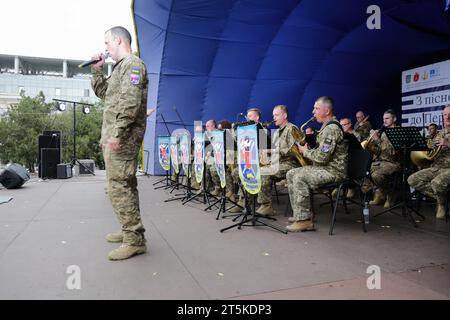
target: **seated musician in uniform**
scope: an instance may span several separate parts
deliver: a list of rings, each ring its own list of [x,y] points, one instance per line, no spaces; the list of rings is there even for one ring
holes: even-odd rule
[[[436,134],[434,141],[435,147],[439,147],[441,148],[439,152],[435,157],[433,162],[430,168],[423,169],[411,175],[408,179],[409,185],[424,194],[432,198],[436,199],[437,204],[436,211],[436,219],[444,219],[446,214],[445,209],[445,204],[450,184],[450,105],[447,105],[443,111],[444,123],[444,127],[440,132]]]
[[[286,178],[286,173],[290,170],[299,166],[300,165],[295,153],[292,150],[296,141],[298,140],[301,134],[297,126],[288,121],[288,108],[284,105],[278,105],[273,108],[273,117],[274,123],[278,128],[274,134],[272,152],[269,165],[261,167],[261,181],[262,185],[257,200],[259,205],[260,205],[256,212],[261,215],[273,215],[274,213],[272,204],[271,183],[271,178]]]
[[[307,143],[303,146],[297,144],[297,148],[304,158],[309,159],[313,165],[292,169],[287,174],[287,178],[290,201],[293,211],[293,217],[288,220],[293,223],[289,225],[285,228],[291,232],[306,231],[314,231],[314,224],[311,219],[310,196],[310,190],[318,189],[322,185],[327,183],[343,181],[347,175],[348,145],[338,121],[334,116],[332,98],[324,96],[318,98],[315,103],[313,113],[317,122],[322,123],[322,126],[317,136],[317,141],[318,147],[315,149],[309,149]]]
[[[401,163],[401,155],[393,146],[384,132],[385,128],[391,128],[396,127],[396,113],[391,109],[384,111],[383,118],[383,122],[384,126],[379,130],[371,130],[369,140],[368,138],[366,149],[370,151],[374,157],[374,159],[371,165],[370,175],[375,186],[370,182],[365,183],[362,188],[363,192],[367,192],[375,187],[377,188],[373,199],[369,204],[372,205],[379,205],[384,204],[385,209],[392,206],[394,202],[394,196],[393,192],[388,192],[389,185],[393,174],[400,172],[402,168]]]

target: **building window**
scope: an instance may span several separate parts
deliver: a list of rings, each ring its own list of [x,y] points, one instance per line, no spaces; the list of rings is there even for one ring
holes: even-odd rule
[[[90,94],[90,90],[88,89],[84,89],[84,97],[89,97]]]
[[[20,94],[25,93],[25,90],[24,86],[19,86],[18,89],[18,93]]]
[[[60,96],[61,94],[61,88],[55,88],[55,94],[56,96]]]

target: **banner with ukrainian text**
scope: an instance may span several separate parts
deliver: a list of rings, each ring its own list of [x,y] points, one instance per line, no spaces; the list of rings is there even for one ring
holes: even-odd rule
[[[201,183],[203,179],[204,163],[204,133],[202,132],[195,132],[194,139],[194,170],[195,176],[197,183]]]
[[[261,181],[258,154],[257,126],[254,124],[250,125],[237,127],[237,136],[238,158],[239,177],[246,191],[251,194],[257,194],[261,188]]]
[[[169,149],[170,141],[170,137],[166,136],[160,136],[159,138],[158,136],[158,141],[159,161],[161,166],[165,171],[169,171],[170,169],[170,154]]]
[[[226,183],[225,166],[224,140],[224,132],[219,130],[211,131],[211,137],[212,145],[214,153],[214,161],[217,173],[220,179],[220,184],[222,188],[225,188]]]
[[[171,136],[170,139],[170,157],[172,165],[176,174],[179,174],[179,166],[178,141],[178,137]]]
[[[191,150],[190,142],[190,138],[191,137],[186,134],[184,134],[180,136],[180,141],[181,161],[182,165],[186,176],[190,177],[191,173],[189,168],[190,164],[190,148]]]
[[[429,124],[434,123],[438,125],[441,129],[443,125],[442,111],[446,105],[450,104],[450,60],[440,62],[402,72],[402,126],[415,126],[426,131]]]

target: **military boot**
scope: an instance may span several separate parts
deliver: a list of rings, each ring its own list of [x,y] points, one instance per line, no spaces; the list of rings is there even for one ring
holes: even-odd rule
[[[228,191],[225,195],[227,199],[228,198],[230,200],[234,202],[236,200],[235,197],[234,193],[232,191]]]
[[[355,195],[355,189],[351,188],[349,189],[348,189],[346,197],[349,199],[353,198]]]
[[[213,192],[212,190],[210,194],[213,196],[217,196],[220,195],[222,189],[221,189],[217,187],[215,188],[214,188]]]
[[[374,198],[373,200],[369,202],[369,205],[380,205],[385,203],[386,198],[384,194],[377,190],[375,193]]]
[[[237,202],[238,206],[235,206],[229,210],[228,211],[228,212],[233,213],[238,213],[242,212],[242,211],[245,206],[245,199],[243,198],[239,198],[241,199]]]
[[[310,220],[301,220],[303,221],[298,221],[294,222],[286,227],[286,231],[287,230],[290,232],[297,232],[302,231],[300,232],[309,231],[315,231],[315,228],[313,222]]]
[[[107,234],[106,236],[106,240],[109,242],[114,243],[122,243],[123,241],[123,235],[122,231],[118,231],[116,232]]]
[[[146,247],[145,245],[139,246],[131,246],[126,244],[122,244],[120,247],[111,251],[108,256],[109,260],[122,260],[130,258],[136,255],[145,253],[146,251]]]
[[[437,203],[436,212],[436,219],[445,219],[446,212],[445,211],[445,205],[440,203]]]
[[[389,208],[393,206],[395,202],[395,198],[394,197],[392,194],[388,194],[386,198],[386,200],[384,204],[384,208]]]
[[[274,215],[274,211],[272,205],[272,203],[267,203],[265,204],[261,204],[261,205],[256,211],[257,214],[264,216],[269,216]]]

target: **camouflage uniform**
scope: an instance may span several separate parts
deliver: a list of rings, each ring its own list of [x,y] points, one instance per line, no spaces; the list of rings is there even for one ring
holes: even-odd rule
[[[421,170],[411,175],[408,179],[409,185],[424,194],[432,198],[435,198],[439,204],[443,205],[445,202],[450,184],[450,148],[442,148],[435,158],[430,168]],[[437,135],[437,137],[443,137],[450,142],[450,128],[446,128]]]
[[[389,187],[389,182],[391,179],[393,174],[401,171],[401,154],[395,150],[384,131],[379,140],[373,140],[367,145],[367,149],[375,156],[375,160],[372,162],[370,174],[372,180],[378,188],[378,190],[381,194],[386,195]],[[368,191],[374,186],[370,181],[366,181],[362,189],[364,193]]]
[[[362,141],[366,140],[369,136],[372,129],[372,126],[370,122],[368,121],[366,121],[361,125],[357,122],[354,127],[354,131],[355,131],[360,135],[358,136],[360,137],[356,136],[361,139],[360,141]]]
[[[296,221],[308,220],[311,216],[310,199],[310,190],[317,189],[320,185],[328,183],[341,181],[346,178],[348,155],[348,146],[347,142],[344,138],[343,132],[336,123],[327,125],[328,122],[323,124],[317,136],[317,141],[318,147],[315,149],[309,149],[304,153],[304,157],[312,161],[313,165],[290,170],[287,174],[287,179],[289,195],[294,217]],[[337,121],[334,116],[332,120]]]
[[[365,139],[362,138],[361,133],[354,130],[353,130],[352,134],[356,137],[359,142],[361,142],[365,140]]]
[[[102,71],[93,69],[92,86],[96,95],[104,101],[104,108],[101,138],[101,143],[104,147],[103,151],[105,162],[108,194],[113,208],[122,227],[123,237],[123,243],[132,246],[141,246],[145,244],[144,234],[145,230],[140,217],[139,201],[136,176],[137,164],[137,158],[143,139],[146,127],[147,94],[148,88],[147,68],[141,59],[131,54],[117,61],[109,78],[104,77]],[[120,149],[115,151],[110,150],[107,146],[108,138],[120,138]]]
[[[288,122],[284,128],[279,128],[275,133],[273,139],[273,145],[275,145],[275,149],[272,154],[269,166],[264,166],[260,168],[261,176],[261,189],[258,194],[258,198],[257,200],[259,204],[268,204],[272,202],[271,188],[271,178],[285,178],[288,171],[299,166],[300,165],[296,157],[291,151],[291,149],[295,142],[300,136],[300,132],[297,126],[289,122]]]

